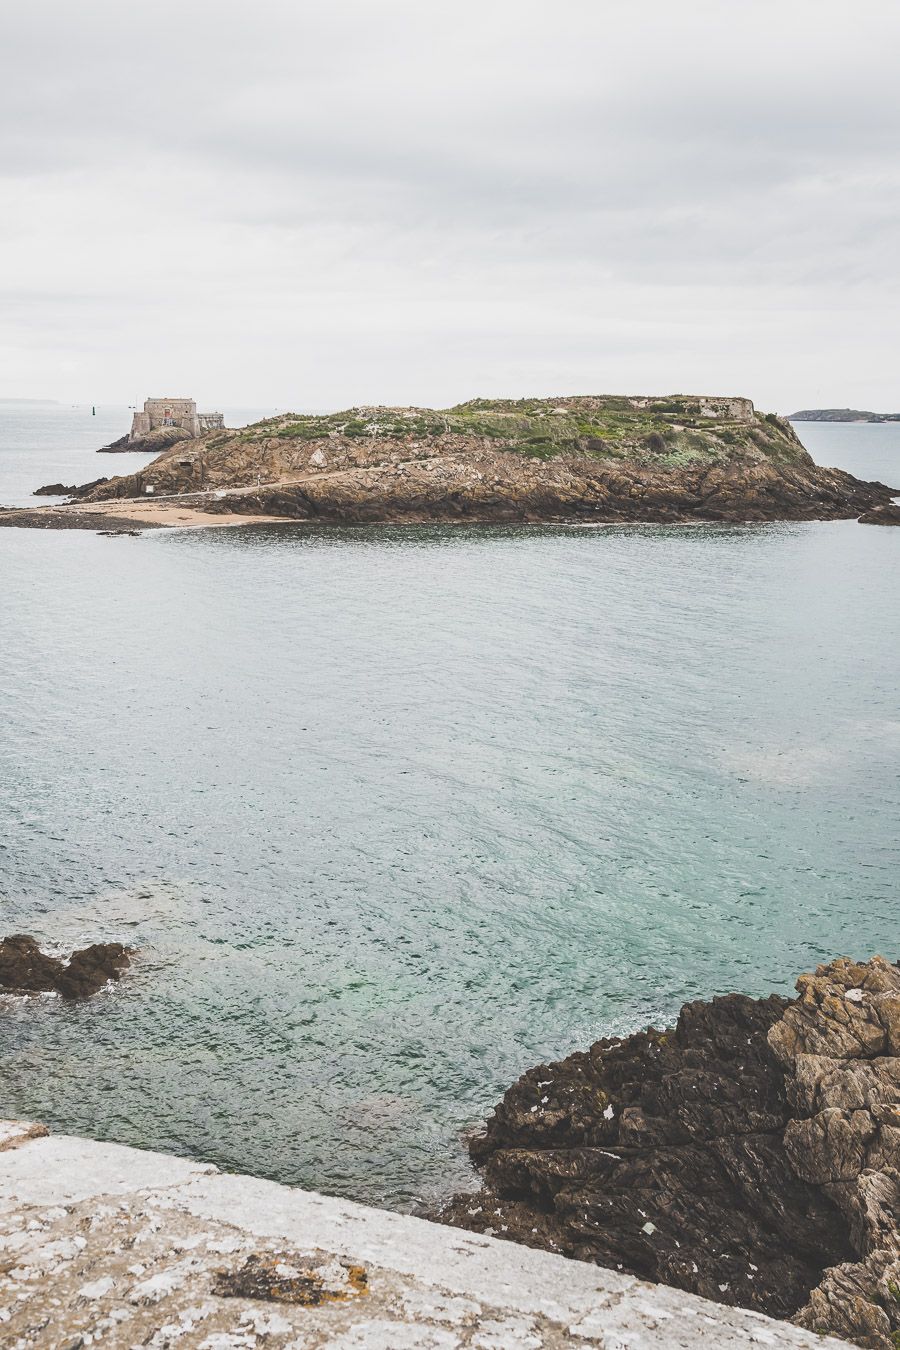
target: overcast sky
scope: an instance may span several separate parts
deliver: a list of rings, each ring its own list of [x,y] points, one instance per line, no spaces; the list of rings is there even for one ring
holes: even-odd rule
[[[4,6],[0,29],[0,395],[127,403],[158,394],[195,396],[204,406],[338,407],[367,402],[447,404],[478,395],[679,391],[747,394],[765,408],[832,405],[898,408],[898,207],[900,203],[900,5],[891,0],[346,0],[31,0]]]

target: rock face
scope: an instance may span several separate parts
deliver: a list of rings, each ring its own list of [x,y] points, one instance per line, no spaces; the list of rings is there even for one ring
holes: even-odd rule
[[[841,1212],[857,1260],[828,1270],[794,1321],[814,1331],[822,1328],[875,1350],[888,1350],[900,1341],[900,969],[877,958],[863,965],[843,959],[798,980],[799,997],[769,1033],[769,1043],[784,1071],[792,1117],[784,1130],[784,1147],[795,1174],[827,1195]]]
[[[70,1000],[88,998],[111,980],[118,980],[130,963],[129,950],[117,943],[94,944],[73,953],[67,963],[43,953],[36,940],[28,935],[12,935],[0,941],[0,991],[9,993],[56,992]]]
[[[455,1197],[440,1216],[444,1221],[626,1271],[853,1339],[873,1350],[893,1350],[900,1325],[900,1174],[900,970],[877,957],[863,966],[842,959],[799,981],[800,999],[728,997],[685,1005],[674,1029],[599,1041],[587,1051],[529,1071],[510,1089],[469,1151],[484,1173],[482,1192]]]
[[[78,492],[79,500],[94,501],[191,492],[191,506],[211,512],[263,515],[336,523],[460,521],[490,522],[598,520],[609,521],[748,521],[852,518],[891,501],[890,488],[814,464],[787,421],[756,413],[748,400],[702,398],[628,399],[597,396],[516,402],[479,400],[447,410],[367,408],[326,416],[286,416],[234,431],[221,430],[170,448],[138,472]]]

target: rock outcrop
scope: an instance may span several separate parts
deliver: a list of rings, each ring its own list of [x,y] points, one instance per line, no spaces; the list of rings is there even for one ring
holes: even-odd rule
[[[859,523],[878,525],[900,525],[900,505],[893,503],[875,507],[859,517]]]
[[[32,495],[37,496],[67,496],[77,492],[77,485],[65,485],[58,482],[56,483],[44,485],[34,490]]]
[[[863,966],[842,959],[799,980],[800,998],[755,1000],[738,995],[685,1005],[674,1029],[599,1041],[587,1051],[529,1071],[508,1091],[483,1132],[471,1140],[470,1153],[485,1175],[481,1192],[456,1197],[442,1212],[443,1221],[609,1266],[845,1337],[873,1350],[893,1350],[900,1328],[900,970],[877,957]]]
[[[32,495],[37,496],[69,496],[79,493],[84,495],[108,482],[108,478],[100,477],[86,484],[78,485],[65,485],[61,483],[48,484],[36,489]]]
[[[130,963],[129,949],[118,943],[98,943],[74,952],[66,963],[43,952],[35,939],[27,935],[12,935],[0,941],[0,992],[20,994],[38,992],[55,992],[70,1000],[83,999],[95,994],[109,981],[117,981]]]
[[[129,452],[158,454],[179,442],[191,440],[191,433],[180,426],[155,428],[139,436],[126,435],[99,449],[97,453],[122,453]]]

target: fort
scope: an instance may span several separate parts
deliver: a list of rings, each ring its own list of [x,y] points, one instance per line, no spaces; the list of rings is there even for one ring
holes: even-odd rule
[[[179,398],[151,398],[145,400],[142,411],[135,411],[129,436],[130,441],[142,439],[154,431],[165,428],[181,428],[194,438],[207,431],[224,428],[224,416],[221,412],[198,413],[195,400]]]

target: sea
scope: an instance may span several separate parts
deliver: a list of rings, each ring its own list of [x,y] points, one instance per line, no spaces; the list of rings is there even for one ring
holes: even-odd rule
[[[166,1151],[395,1209],[419,1211],[472,1181],[464,1142],[519,1073],[608,1036],[671,1023],[685,1001],[727,993],[789,993],[798,974],[838,955],[900,957],[900,694],[900,530],[843,522],[752,525],[330,528],[288,525],[148,532],[138,537],[0,529],[0,932],[30,932],[57,951],[108,939],[133,944],[137,959],[122,983],[76,1006],[51,997],[0,1001],[0,1115],[43,1120],[54,1129]],[[127,430],[128,409],[0,403],[0,504],[31,504],[33,487],[125,471],[141,458],[96,456],[96,448]],[[900,487],[900,425],[797,425],[815,459]],[[274,410],[227,410],[231,424]]]

